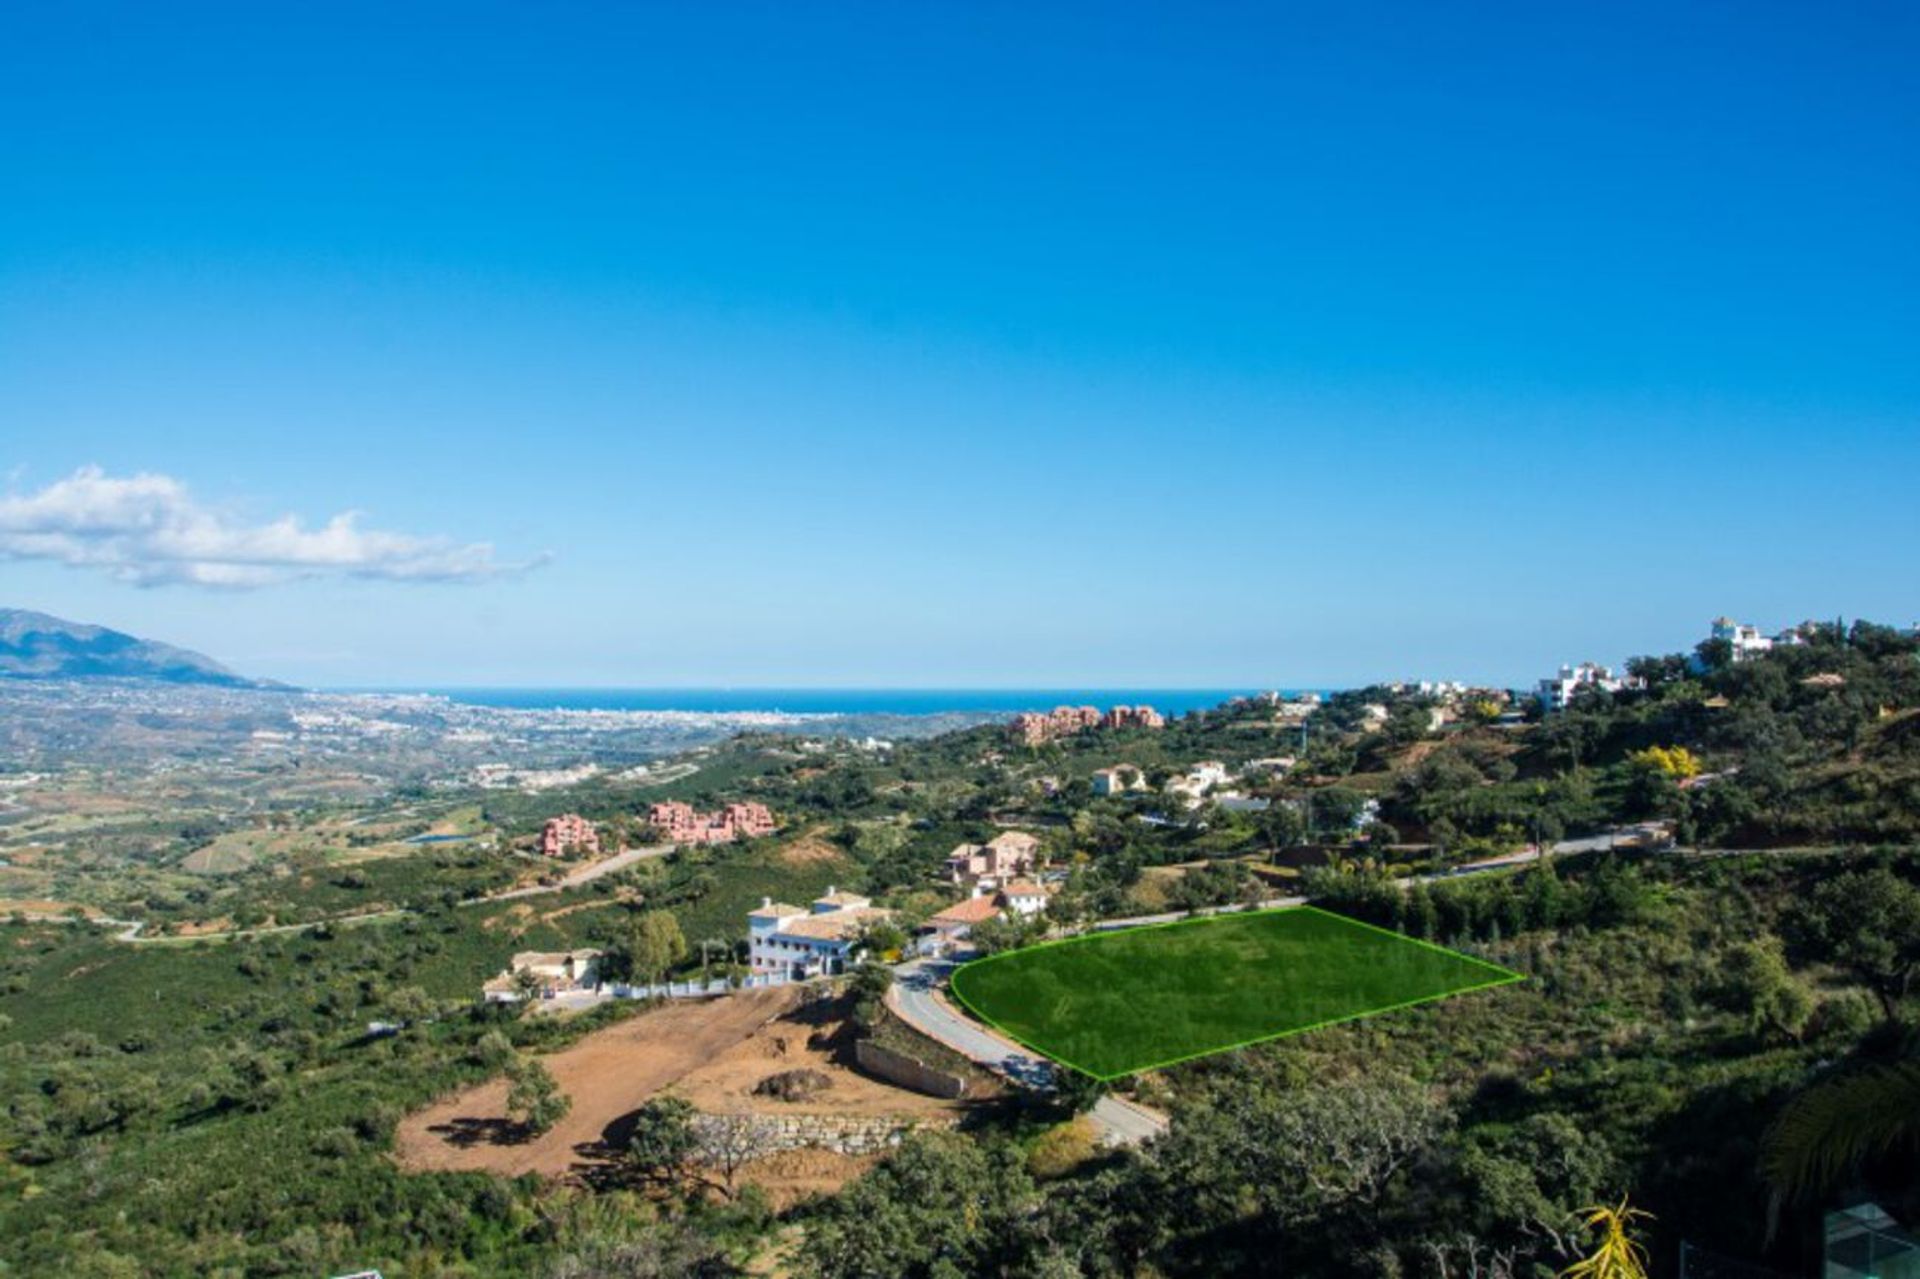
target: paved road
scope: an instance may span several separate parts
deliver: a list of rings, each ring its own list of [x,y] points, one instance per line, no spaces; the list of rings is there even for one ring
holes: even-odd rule
[[[981,1065],[1026,1086],[1038,1089],[1051,1088],[1053,1081],[1051,1064],[957,1010],[939,994],[955,964],[948,960],[922,959],[899,965],[887,1000],[895,1013],[917,1029]]]
[[[1052,1064],[959,1012],[937,993],[954,966],[952,961],[925,959],[899,965],[887,1000],[894,1013],[922,1033],[967,1056],[971,1060],[1026,1087],[1043,1090],[1053,1086]],[[1088,1114],[1103,1145],[1134,1145],[1162,1134],[1168,1129],[1165,1116],[1110,1096],[1101,1098]]]
[[[1099,1132],[1102,1144],[1113,1146],[1127,1146],[1140,1144],[1167,1133],[1170,1121],[1164,1114],[1108,1094],[1100,1098],[1089,1114]]]

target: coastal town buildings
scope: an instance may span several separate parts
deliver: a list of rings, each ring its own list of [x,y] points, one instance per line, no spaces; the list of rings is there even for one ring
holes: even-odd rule
[[[673,843],[706,845],[730,843],[738,839],[765,836],[776,829],[773,817],[765,805],[755,802],[732,803],[715,812],[700,812],[680,800],[652,804],[648,816],[649,823],[662,838]]]
[[[1164,726],[1164,718],[1154,707],[1121,705],[1104,712],[1093,706],[1060,706],[1049,712],[1029,712],[1018,715],[1007,725],[1009,736],[1022,744],[1033,746],[1096,729],[1114,729],[1133,728],[1156,729]]]
[[[1008,831],[985,844],[960,844],[951,852],[945,863],[951,883],[965,887],[992,889],[1020,877],[1032,874],[1039,863],[1039,840],[1024,832]]]
[[[1094,771],[1091,777],[1092,793],[1098,797],[1110,797],[1143,788],[1144,779],[1139,769],[1129,765],[1122,765]]]
[[[538,848],[543,857],[556,857],[584,854],[594,855],[600,852],[600,844],[596,828],[579,814],[568,813],[546,820],[539,837]]]
[[[892,911],[873,907],[869,898],[833,888],[804,908],[763,898],[762,905],[748,913],[749,967],[754,974],[776,974],[796,979],[843,973],[857,960],[863,935],[874,925],[892,919]]]

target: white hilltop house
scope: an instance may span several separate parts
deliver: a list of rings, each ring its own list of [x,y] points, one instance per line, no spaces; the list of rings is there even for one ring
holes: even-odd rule
[[[1232,775],[1225,765],[1218,761],[1202,761],[1191,766],[1186,773],[1167,782],[1164,791],[1182,806],[1189,809],[1198,807],[1209,793],[1231,781]]]
[[[1611,668],[1591,662],[1585,662],[1575,666],[1561,666],[1557,676],[1539,680],[1537,695],[1542,707],[1549,712],[1563,711],[1583,688],[1590,688],[1609,693],[1643,686],[1641,681],[1629,676],[1618,676]]]
[[[1728,642],[1732,662],[1739,662],[1768,651],[1777,646],[1783,647],[1799,645],[1805,642],[1797,628],[1789,628],[1771,636],[1764,635],[1757,627],[1739,622],[1724,616],[1713,620],[1710,629],[1710,639]]]
[[[761,906],[749,912],[749,968],[754,975],[775,975],[798,979],[845,972],[857,957],[860,937],[869,926],[892,918],[892,911],[873,907],[869,898],[830,887],[828,892],[804,908],[764,898]]]

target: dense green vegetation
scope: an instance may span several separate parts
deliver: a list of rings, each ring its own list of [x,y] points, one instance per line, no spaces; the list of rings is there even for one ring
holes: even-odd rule
[[[1335,695],[1302,726],[1248,701],[1145,730],[1099,731],[1028,749],[985,727],[881,752],[753,735],[704,753],[682,781],[643,788],[604,778],[560,794],[402,795],[350,818],[388,841],[453,814],[481,839],[419,850],[307,840],[350,819],[318,805],[282,815],[292,846],[184,872],[185,851],[237,842],[231,823],[177,833],[155,869],[124,882],[79,861],[43,881],[119,913],[163,921],[297,922],[298,929],[241,940],[127,944],[79,923],[0,922],[0,1275],[316,1275],[377,1264],[391,1276],[729,1275],[773,1247],[817,1275],[1546,1275],[1574,1257],[1580,1206],[1632,1195],[1658,1272],[1671,1271],[1679,1239],[1742,1263],[1806,1273],[1821,1210],[1852,1185],[1911,1223],[1920,1217],[1911,1125],[1863,1129],[1913,1079],[1920,964],[1920,668],[1912,636],[1862,624],[1811,628],[1807,644],[1735,664],[1722,653],[1635,660],[1646,689],[1586,698],[1546,719],[1386,688]],[[1528,981],[1141,1074],[1122,1086],[1174,1115],[1171,1134],[1136,1153],[1098,1152],[1064,1116],[1011,1109],[962,1134],[920,1138],[839,1195],[774,1216],[762,1201],[644,1187],[563,1190],[472,1174],[401,1175],[386,1153],[396,1119],[446,1089],[515,1070],[529,1124],[557,1105],[521,1061],[627,1007],[568,1024],[477,1006],[477,987],[517,950],[599,945],[685,972],[737,963],[743,913],[763,896],[803,901],[832,884],[864,890],[913,919],[953,900],[939,866],[954,843],[1030,829],[1068,874],[1055,921],[1244,902],[1302,890],[1327,909],[1511,967]],[[548,814],[579,809],[625,838],[649,801],[763,799],[784,823],[778,837],[643,862],[587,886],[508,902],[477,900],[529,866],[512,851]],[[1469,858],[1655,818],[1673,823],[1680,853],[1559,856],[1520,870],[1454,878],[1443,872]],[[1204,758],[1232,771],[1283,754],[1297,760],[1239,783],[1254,805],[1175,807],[1159,785]],[[1116,762],[1139,767],[1146,790],[1097,799],[1087,777]],[[858,1017],[882,1043],[917,1047],[881,1010],[877,977]],[[683,952],[639,924],[659,911],[675,920]],[[370,923],[337,922],[377,907],[398,912]]]
[[[1649,1233],[1658,1271],[1671,1271],[1679,1238],[1725,1256],[1803,1274],[1815,1258],[1817,1199],[1788,1203],[1768,1241],[1770,1187],[1760,1172],[1762,1138],[1797,1088],[1909,1050],[1911,1006],[1891,1021],[1873,993],[1872,931],[1825,932],[1840,922],[1817,900],[1822,882],[1920,897],[1914,859],[1821,857],[1676,863],[1605,861],[1436,885],[1437,921],[1456,939],[1482,937],[1486,953],[1530,977],[1523,983],[1176,1066],[1151,1082],[1149,1095],[1174,1107],[1173,1134],[1145,1151],[1039,1187],[1015,1152],[932,1138],[819,1212],[823,1276],[941,1275],[943,1259],[961,1273],[1126,1275],[1459,1273],[1543,1274],[1572,1260],[1578,1242],[1573,1210],[1627,1193],[1656,1216]],[[1911,1150],[1895,1149],[1856,1171],[1868,1190],[1909,1221],[1920,1203]],[[916,1241],[902,1270],[885,1270],[882,1235]],[[1325,887],[1351,904],[1372,896],[1366,874]],[[1911,973],[1920,962],[1920,924],[1895,945]],[[1756,949],[1783,962],[1754,964]]]

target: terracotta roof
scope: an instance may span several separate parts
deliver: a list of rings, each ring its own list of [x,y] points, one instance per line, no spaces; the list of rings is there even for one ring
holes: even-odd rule
[[[815,900],[833,905],[837,907],[851,907],[865,905],[871,900],[863,895],[842,891],[838,891],[823,895]]]
[[[1009,831],[997,836],[989,842],[989,847],[1000,848],[1009,846],[1016,847],[1038,846],[1039,841],[1035,836],[1020,831]]]
[[[1015,880],[1005,885],[1001,890],[1003,894],[1011,896],[1051,895],[1052,889],[1047,886],[1031,880]]]
[[[971,925],[995,917],[1001,913],[1001,908],[991,896],[982,895],[963,900],[936,913],[929,918],[930,924]]]

